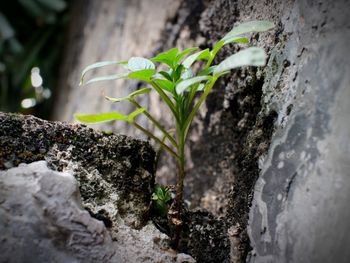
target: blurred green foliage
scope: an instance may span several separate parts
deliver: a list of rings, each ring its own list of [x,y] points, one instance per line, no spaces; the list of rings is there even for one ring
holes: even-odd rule
[[[11,1],[0,1],[0,111],[30,113],[45,118],[49,117],[50,109],[50,102],[51,95],[56,84],[58,69],[58,63],[62,53],[62,46],[64,38],[64,30],[68,20],[68,10],[69,0],[13,0]]]

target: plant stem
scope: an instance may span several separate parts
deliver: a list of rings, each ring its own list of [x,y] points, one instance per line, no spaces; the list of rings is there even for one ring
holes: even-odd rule
[[[167,145],[163,142],[159,138],[155,136],[150,132],[135,122],[132,122],[132,123],[136,128],[140,130],[148,136],[153,139],[157,142],[165,149],[171,154],[178,160],[179,158],[179,156]]]
[[[174,103],[171,100],[163,90],[154,82],[149,82],[150,85],[157,91],[160,96],[169,107],[173,114],[176,120],[178,120],[178,116],[176,111]]]
[[[144,110],[143,114],[161,131],[168,140],[172,143],[174,147],[178,147],[177,143],[174,139],[155,119],[151,116],[147,110]],[[130,102],[131,102],[138,108],[142,108],[135,100],[131,99]]]
[[[218,78],[214,76],[210,83],[209,84],[204,90],[204,92],[200,97],[198,101],[195,105],[191,112],[187,118],[184,124],[184,139],[186,139],[188,132],[190,126],[192,122],[194,117],[198,111],[200,107],[205,100],[208,95],[212,89],[217,79]]]
[[[184,188],[185,168],[185,139],[183,127],[177,124],[178,146],[178,175],[176,189],[176,194],[175,199],[173,205],[169,214],[170,216],[171,222],[175,227],[175,231],[173,241],[175,248],[178,247],[182,230],[183,224],[181,217],[182,215],[183,193]]]

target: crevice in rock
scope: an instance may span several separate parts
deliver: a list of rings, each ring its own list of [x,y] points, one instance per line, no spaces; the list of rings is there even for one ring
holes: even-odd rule
[[[254,68],[249,68],[236,71],[233,75],[220,80],[206,101],[205,115],[197,117],[192,129],[199,139],[189,141],[193,166],[188,170],[185,192],[186,199],[191,201],[190,207],[201,210],[187,213],[188,224],[184,230],[184,239],[180,247],[181,251],[188,253],[201,262],[244,262],[250,248],[247,230],[249,208],[252,198],[254,185],[259,175],[258,159],[265,154],[269,146],[275,120],[277,113],[273,111],[265,115],[262,110],[262,88],[264,81],[263,73]],[[181,37],[181,33],[188,26],[190,33],[187,39],[188,43],[197,39],[197,44],[202,48],[210,47],[226,33],[230,30],[240,16],[238,5],[236,1],[193,1],[197,4],[189,4],[184,1],[174,18],[170,20],[155,52],[163,51],[175,46],[181,46],[184,41]],[[229,55],[239,50],[239,46],[229,45],[221,50],[215,61],[217,63]],[[259,34],[254,34],[253,39],[254,44],[259,40]],[[169,178],[168,183],[174,183],[173,179]],[[277,29],[276,38],[281,33]],[[202,125],[205,129],[200,129],[197,125]],[[201,26],[195,26],[190,22],[195,20],[195,25]],[[203,36],[207,41],[199,40]]]

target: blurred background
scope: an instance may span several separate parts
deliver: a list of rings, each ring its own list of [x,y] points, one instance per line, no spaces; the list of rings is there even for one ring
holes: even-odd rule
[[[65,37],[65,34],[69,19],[69,10],[71,3],[69,0],[12,0],[12,1],[0,1],[0,111],[11,112],[19,112],[27,114],[32,114],[44,118],[49,118],[52,108],[51,106],[53,95],[57,86],[58,66],[62,58],[61,54]]]

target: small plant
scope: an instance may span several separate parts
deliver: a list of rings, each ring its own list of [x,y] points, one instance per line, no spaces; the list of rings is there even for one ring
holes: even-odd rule
[[[169,191],[170,190],[165,187],[161,187],[163,186],[156,185],[156,186],[152,195],[152,199],[155,205],[154,206],[156,210],[159,214],[161,216],[166,216],[168,212],[168,208],[169,204],[172,199],[171,195]]]
[[[186,49],[180,52],[178,48],[173,48],[150,59],[139,57],[133,57],[126,61],[106,61],[93,64],[84,69],[81,78],[81,85],[107,80],[112,80],[126,78],[135,79],[146,83],[150,86],[134,91],[124,98],[114,98],[106,96],[106,99],[112,102],[129,102],[135,106],[135,111],[127,115],[116,112],[84,115],[78,114],[74,117],[83,123],[93,123],[120,120],[128,122],[154,140],[165,150],[175,158],[178,164],[178,170],[175,200],[167,213],[170,221],[177,229],[174,240],[176,246],[179,240],[182,222],[181,217],[185,172],[185,146],[191,124],[196,114],[212,89],[218,78],[229,73],[231,69],[246,66],[265,66],[266,55],[263,49],[256,47],[249,47],[228,57],[217,65],[211,65],[221,47],[231,43],[249,44],[249,40],[246,36],[247,33],[268,31],[274,25],[268,21],[253,21],[237,25],[229,32],[210,49],[200,50],[196,47]],[[163,126],[143,107],[137,102],[136,97],[150,92],[156,91],[171,111],[174,118],[175,134],[171,133]],[[111,65],[122,65],[128,71],[124,73],[93,78],[86,82],[85,75],[90,70]],[[164,137],[159,138],[136,122],[134,118],[143,113],[162,133]],[[196,61],[205,61],[200,69],[194,71],[193,66]],[[157,71],[155,63],[163,64],[168,69]],[[160,199],[161,193],[156,191],[154,197]]]

